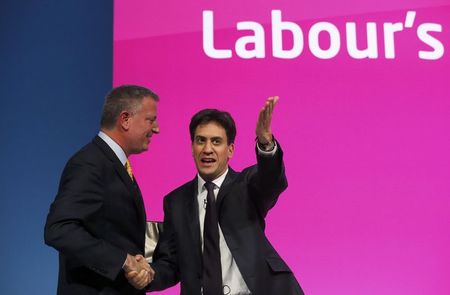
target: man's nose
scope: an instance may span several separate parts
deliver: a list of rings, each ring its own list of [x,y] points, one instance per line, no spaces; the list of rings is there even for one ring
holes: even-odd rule
[[[203,152],[208,154],[211,153],[212,153],[212,145],[211,141],[207,140],[209,141],[206,141],[205,146],[204,144]]]
[[[156,120],[153,124],[152,129],[152,133],[157,134],[161,133],[160,132],[160,129],[159,124]]]

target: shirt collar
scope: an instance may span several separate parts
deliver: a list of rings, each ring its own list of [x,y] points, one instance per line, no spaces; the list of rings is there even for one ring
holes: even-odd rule
[[[105,141],[106,143],[113,151],[119,159],[124,166],[127,160],[127,157],[125,153],[119,144],[118,144],[110,137],[105,133],[101,131],[99,131],[98,135],[101,139]]]
[[[212,181],[215,185],[217,187],[220,189],[221,186],[226,177],[227,174],[229,170],[229,168],[227,168],[225,172],[220,176]],[[198,181],[198,193],[201,193],[203,189],[207,189],[203,186],[206,182],[198,173],[197,177]]]

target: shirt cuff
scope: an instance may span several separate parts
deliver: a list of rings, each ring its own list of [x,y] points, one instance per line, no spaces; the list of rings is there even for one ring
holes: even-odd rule
[[[271,157],[269,156],[274,156],[277,151],[277,144],[275,140],[272,142],[274,143],[274,147],[271,150],[267,151],[263,150],[260,146],[258,142],[257,142],[256,146],[257,145],[258,154],[262,156]]]

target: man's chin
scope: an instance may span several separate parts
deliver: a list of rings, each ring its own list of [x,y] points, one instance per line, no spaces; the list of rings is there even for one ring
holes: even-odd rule
[[[143,147],[132,154],[139,154],[148,150],[148,146],[144,146],[146,147]]]
[[[210,181],[214,180],[214,174],[215,176],[214,172],[202,171],[200,169],[199,174],[202,178],[202,179],[206,181]]]

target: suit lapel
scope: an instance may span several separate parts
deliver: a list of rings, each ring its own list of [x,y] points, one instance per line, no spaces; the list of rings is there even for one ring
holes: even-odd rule
[[[197,175],[192,181],[187,184],[186,189],[183,193],[184,197],[184,201],[186,205],[187,210],[187,220],[190,231],[193,238],[194,246],[199,251],[197,256],[199,265],[203,264],[201,260],[202,255],[201,238],[200,231],[199,216],[199,212],[197,196],[198,192],[198,180]],[[217,206],[218,214],[220,211],[220,207],[223,201],[227,196],[230,192],[233,186],[233,182],[238,174],[233,170],[230,167],[228,173],[219,191],[217,198]]]
[[[126,187],[132,193],[132,197],[137,209],[139,216],[144,223],[146,221],[145,208],[143,202],[141,193],[137,183],[132,181],[125,168],[120,161],[114,152],[100,137],[96,136],[92,142],[97,145],[104,153],[107,157],[112,163],[115,170]]]
[[[218,215],[220,218],[220,209],[224,199],[228,196],[233,186],[233,184],[237,175],[239,174],[234,171],[230,167],[226,177],[221,186],[217,197],[217,205]]]
[[[188,228],[189,226],[190,235],[194,244],[192,249],[196,249],[197,254],[193,258],[200,267],[202,264],[202,258],[201,237],[200,233],[199,212],[197,196],[198,190],[198,181],[197,176],[188,184],[184,193],[184,200],[187,211],[186,209]]]

